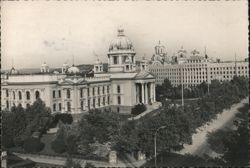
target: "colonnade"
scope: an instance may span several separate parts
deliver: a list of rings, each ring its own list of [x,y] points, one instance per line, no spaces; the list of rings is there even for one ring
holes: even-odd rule
[[[155,83],[153,82],[139,82],[141,83],[136,83],[136,103],[140,103],[147,104],[154,103],[156,101],[155,98]]]

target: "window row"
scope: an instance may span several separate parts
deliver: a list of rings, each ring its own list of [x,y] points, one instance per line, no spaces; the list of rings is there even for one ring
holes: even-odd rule
[[[26,100],[30,100],[31,99],[31,95],[30,91],[26,91],[25,94],[25,98]],[[17,92],[18,100],[22,100],[23,99],[23,95],[21,91],[19,91]],[[41,92],[37,91],[35,93],[35,97],[37,100],[40,96],[40,93]],[[14,101],[16,98],[16,92],[13,91],[12,93],[13,99]],[[9,97],[9,92],[10,91],[6,90],[6,97]]]

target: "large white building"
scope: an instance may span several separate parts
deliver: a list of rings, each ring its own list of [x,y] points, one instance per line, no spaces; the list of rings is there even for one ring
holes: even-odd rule
[[[50,107],[53,112],[60,112],[79,113],[86,112],[91,109],[100,108],[108,108],[115,112],[130,113],[132,107],[137,104],[142,103],[149,105],[153,104],[155,101],[155,77],[144,69],[138,69],[135,64],[136,54],[131,42],[124,34],[123,30],[119,28],[117,37],[111,43],[107,54],[108,58],[108,72],[103,72],[103,66],[99,59],[98,59],[94,65],[94,77],[87,77],[81,74],[78,68],[72,64],[71,68],[64,64],[60,73],[50,73],[48,64],[42,63],[40,74],[21,74],[11,73],[8,75],[3,75],[1,82],[2,87],[1,90],[1,105],[2,109],[10,109],[11,106],[21,104],[24,108],[29,104],[31,104],[39,97],[45,102],[46,106]]]
[[[206,52],[203,57],[198,51],[194,50],[188,55],[187,51],[183,49],[183,47],[179,50],[170,58],[165,51],[165,47],[160,44],[155,47],[155,53],[152,58],[151,63],[149,66],[149,71],[153,73],[156,77],[156,84],[162,84],[167,77],[170,80],[173,86],[177,86],[182,84],[187,87],[195,86],[204,82],[208,83],[210,84],[212,80],[216,79],[220,81],[228,81],[232,79],[234,75],[241,76],[249,77],[249,71],[248,60],[240,61],[222,62],[218,60],[214,61],[206,55]]]

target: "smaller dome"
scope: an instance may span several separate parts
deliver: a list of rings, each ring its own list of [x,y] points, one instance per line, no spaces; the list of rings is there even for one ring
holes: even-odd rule
[[[73,66],[68,69],[68,73],[75,74],[75,73],[79,73],[80,72],[79,68],[78,68],[73,65]]]

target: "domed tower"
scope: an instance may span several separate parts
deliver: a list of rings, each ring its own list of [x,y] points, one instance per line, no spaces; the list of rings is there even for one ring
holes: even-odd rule
[[[67,63],[64,63],[62,66],[61,72],[64,74],[66,73],[69,67]]]
[[[161,45],[160,41],[159,40],[159,44],[155,46],[155,54],[157,55],[164,56],[165,54],[165,46]]]
[[[49,67],[46,63],[45,61],[41,66],[41,69],[40,69],[42,73],[48,73],[49,71]]]
[[[136,54],[131,41],[124,35],[124,30],[120,28],[119,27],[117,37],[112,41],[109,47],[108,56],[108,61],[109,65],[108,66],[109,72],[122,72],[135,71],[135,54]]]
[[[147,58],[143,57],[141,62],[140,65],[140,69],[146,71],[148,71],[148,63],[149,61],[145,59]]]
[[[94,73],[99,73],[103,72],[103,65],[101,61],[100,61],[98,57],[94,65],[94,70],[93,68]]]

